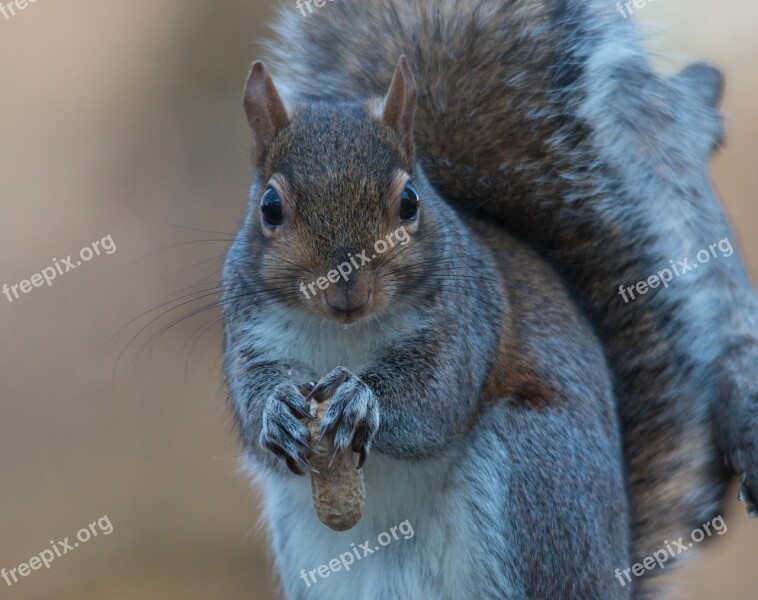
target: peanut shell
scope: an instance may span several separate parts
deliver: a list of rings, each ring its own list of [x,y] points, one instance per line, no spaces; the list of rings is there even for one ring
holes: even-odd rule
[[[340,531],[348,530],[355,526],[361,518],[365,499],[365,488],[362,470],[356,469],[352,450],[338,452],[330,467],[329,463],[334,452],[334,433],[330,433],[322,439],[320,444],[316,445],[320,432],[320,423],[330,404],[330,400],[318,403],[311,399],[309,409],[315,420],[308,422],[311,444],[314,445],[315,451],[310,460],[311,464],[319,473],[311,472],[311,483],[314,507],[320,520],[333,530]]]

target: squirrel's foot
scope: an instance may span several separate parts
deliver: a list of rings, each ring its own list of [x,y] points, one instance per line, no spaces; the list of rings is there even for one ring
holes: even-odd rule
[[[310,441],[310,434],[308,428],[302,423],[300,419],[312,419],[305,398],[294,384],[288,383],[278,385],[266,401],[263,412],[262,429],[259,441],[260,445],[273,453],[278,457],[284,459],[289,469],[297,475],[304,475],[306,470],[312,470],[308,460],[313,451]]]
[[[748,515],[752,518],[758,518],[758,455],[754,439],[758,433],[752,426],[746,426],[745,420],[737,419],[729,422],[734,425],[721,433],[726,441],[724,445],[727,464],[739,478],[740,486],[738,497],[739,501],[744,502]]]
[[[723,401],[716,406],[716,418],[718,439],[727,461],[732,471],[740,480],[739,500],[745,503],[750,518],[758,518],[758,378],[755,373],[755,365],[758,361],[758,337],[751,336],[738,336],[727,351],[723,360],[727,386]]]
[[[750,482],[746,473],[743,473],[740,477],[740,490],[738,496],[738,500],[745,503],[748,514],[750,518],[758,518],[758,504],[755,493],[751,487]]]
[[[745,507],[750,518],[758,518],[758,459],[752,439],[738,438],[738,443],[732,442],[727,452],[728,462],[735,474],[739,477],[740,485],[738,500],[745,503]]]
[[[335,454],[350,449],[360,455],[357,468],[361,468],[366,459],[373,438],[379,426],[380,419],[379,406],[372,390],[359,378],[343,367],[337,367],[320,381],[311,391],[308,398],[322,401],[331,397],[331,403],[321,422],[321,430],[320,437],[334,432],[334,444]]]

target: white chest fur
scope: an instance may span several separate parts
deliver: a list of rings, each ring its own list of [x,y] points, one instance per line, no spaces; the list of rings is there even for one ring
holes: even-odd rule
[[[286,598],[290,600],[388,600],[398,598],[412,600],[476,598],[471,546],[476,538],[466,506],[465,492],[451,482],[460,466],[450,457],[458,454],[454,452],[449,456],[416,463],[395,460],[379,455],[371,455],[364,469],[367,492],[364,514],[356,527],[346,532],[334,532],[318,520],[313,507],[309,477],[282,476],[261,473],[253,461],[246,467],[263,488],[265,505],[263,517]],[[370,319],[346,328],[342,326],[293,311],[280,311],[275,319],[249,325],[248,333],[256,338],[269,360],[287,360],[304,365],[316,376],[322,376],[342,365],[357,374],[377,356],[382,347],[407,330],[413,330],[414,313],[395,314],[392,319]],[[347,553],[353,553],[355,559],[348,572],[342,566],[335,572],[328,565]],[[407,536],[408,527],[412,528],[412,536]],[[407,522],[402,531],[397,526]]]
[[[257,480],[263,487],[265,502],[263,518],[267,527],[283,588],[288,599],[377,600],[396,598],[419,600],[474,597],[470,575],[476,571],[469,563],[471,532],[463,529],[467,521],[460,492],[447,485],[456,467],[448,457],[414,464],[375,455],[370,457],[364,469],[367,491],[365,510],[360,522],[348,532],[334,532],[318,521],[312,503],[309,477],[258,476]],[[328,568],[330,563],[351,552],[349,572],[341,565],[335,570]]]
[[[370,363],[382,346],[392,343],[393,338],[412,328],[415,317],[408,311],[395,313],[391,318],[384,316],[366,319],[350,326],[346,326],[291,309],[281,309],[266,321],[249,324],[245,327],[246,333],[258,340],[268,359],[275,361],[290,360],[307,366],[320,376],[324,376],[338,366],[342,366],[353,372]]]

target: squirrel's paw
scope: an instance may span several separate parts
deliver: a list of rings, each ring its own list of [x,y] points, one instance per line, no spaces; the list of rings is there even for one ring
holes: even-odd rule
[[[343,367],[337,367],[317,384],[307,397],[320,401],[331,398],[331,403],[321,422],[321,437],[334,431],[334,445],[335,453],[350,449],[360,455],[357,468],[361,468],[366,459],[373,438],[379,426],[380,419],[379,406],[372,390],[359,378]]]
[[[744,503],[748,514],[751,518],[758,518],[758,446],[756,442],[758,437],[758,421],[756,417],[756,410],[758,406],[758,391],[751,394],[744,394],[739,397],[748,399],[740,404],[733,403],[721,423],[721,440],[727,464],[740,481],[739,500]],[[756,384],[753,380],[749,380],[751,386]]]
[[[305,470],[311,469],[308,459],[313,451],[310,441],[309,429],[302,423],[300,419],[312,419],[305,398],[294,384],[287,383],[278,385],[266,401],[263,412],[262,429],[259,441],[260,445],[286,461],[288,468],[297,475],[304,475]]]
[[[739,477],[740,485],[738,500],[744,502],[748,515],[752,518],[758,518],[758,459],[758,453],[756,453],[756,446],[753,440],[754,435],[752,431],[754,427],[750,422],[747,426],[745,420],[741,420],[739,426],[727,431],[728,434],[725,454],[727,466]]]
[[[746,506],[746,509],[750,518],[758,518],[758,502],[754,492],[751,487],[750,482],[746,474],[743,473],[740,477],[740,490],[738,496],[739,501],[744,502]]]

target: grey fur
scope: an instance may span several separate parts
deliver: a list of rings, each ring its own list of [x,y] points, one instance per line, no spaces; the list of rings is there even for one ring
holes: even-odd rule
[[[379,94],[386,88],[398,55],[407,55],[420,85],[416,136],[420,159],[435,189],[456,206],[484,214],[545,253],[568,282],[599,331],[615,375],[629,473],[635,560],[648,556],[665,540],[684,535],[718,511],[727,483],[723,454],[742,481],[742,496],[754,512],[758,469],[755,440],[758,423],[758,353],[756,296],[738,254],[712,262],[626,305],[617,293],[620,284],[631,285],[726,237],[735,240],[707,177],[707,163],[724,138],[719,108],[724,80],[715,68],[698,62],[668,80],[653,72],[632,22],[619,17],[611,1],[589,0],[361,0],[343,0],[303,18],[291,8],[282,9],[268,53],[279,83],[290,97],[356,98]],[[656,583],[645,577],[651,591]]]

